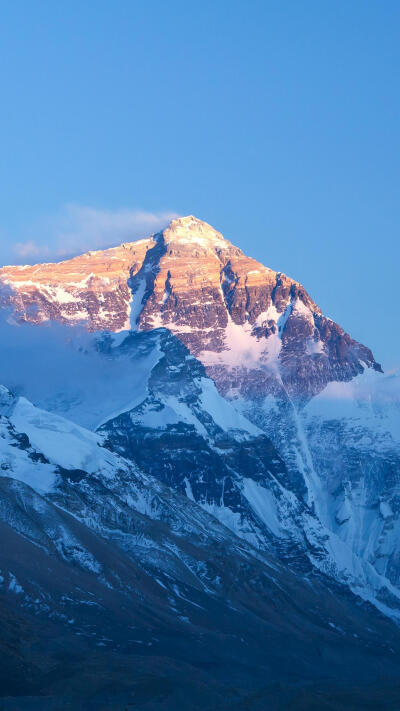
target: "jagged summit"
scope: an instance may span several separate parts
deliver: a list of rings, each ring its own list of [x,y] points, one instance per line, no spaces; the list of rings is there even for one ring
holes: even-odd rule
[[[13,309],[18,320],[39,323],[52,320],[71,325],[83,322],[90,331],[150,330],[163,327],[175,334],[206,367],[223,394],[235,395],[252,393],[261,397],[268,393],[289,393],[308,397],[319,392],[332,380],[347,380],[362,372],[365,367],[378,368],[369,349],[357,343],[336,324],[324,316],[302,285],[280,272],[276,272],[247,256],[206,222],[191,215],[174,219],[160,234],[101,251],[90,252],[59,263],[0,269],[0,305]]]
[[[186,216],[173,219],[167,227],[162,233],[165,241],[167,242],[193,243],[198,243],[203,246],[218,245],[222,243],[224,245],[228,244],[223,235],[206,222],[191,215]]]
[[[205,231],[209,232],[216,233],[216,230],[208,223],[191,214],[189,215],[177,217],[172,219],[165,229],[174,231],[177,233],[186,233],[190,231]]]

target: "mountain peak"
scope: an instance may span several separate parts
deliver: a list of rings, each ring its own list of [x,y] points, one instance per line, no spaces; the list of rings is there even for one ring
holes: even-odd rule
[[[337,324],[326,318],[301,285],[284,274],[267,268],[235,247],[210,225],[191,215],[176,218],[161,232],[154,236],[101,251],[91,252],[60,263],[0,269],[0,307],[13,308],[18,321],[40,323],[50,320],[72,325],[84,322],[89,330],[106,330],[116,332],[128,329],[150,330],[161,327],[167,328],[182,341],[192,354],[201,360],[223,393],[237,391],[238,385],[246,396],[251,389],[259,395],[274,392],[307,396],[320,392],[331,380],[348,380],[362,372],[365,366],[377,368],[371,351],[351,339]]]
[[[163,233],[166,242],[195,243],[194,242],[202,244],[204,246],[209,246],[215,244],[226,244],[226,241],[221,233],[216,230],[206,222],[199,219],[192,215],[189,215],[173,219]]]

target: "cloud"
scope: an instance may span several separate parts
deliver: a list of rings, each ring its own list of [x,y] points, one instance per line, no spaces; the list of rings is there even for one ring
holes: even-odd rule
[[[45,245],[37,245],[32,239],[24,243],[16,243],[13,250],[17,256],[24,259],[25,258],[29,259],[34,257],[43,255],[47,248]]]
[[[145,237],[164,228],[177,214],[171,211],[155,212],[149,212],[137,209],[129,209],[107,210],[73,204],[65,205],[57,214],[42,219],[29,230],[29,237],[24,241],[18,241],[12,248],[12,253],[16,262],[26,261],[30,262],[42,259],[60,259],[69,257],[89,250],[100,249]]]
[[[92,427],[96,425],[103,416],[102,403],[113,402],[117,383],[121,382],[120,392],[125,388],[125,398],[132,381],[132,363],[129,358],[118,360],[104,358],[95,346],[96,336],[86,331],[82,326],[70,327],[50,322],[39,327],[31,324],[14,325],[11,312],[0,310],[0,362],[1,384],[6,385],[14,394],[26,396],[39,406],[52,409],[68,417],[70,407],[79,404],[84,403],[88,406],[85,420],[82,424]]]

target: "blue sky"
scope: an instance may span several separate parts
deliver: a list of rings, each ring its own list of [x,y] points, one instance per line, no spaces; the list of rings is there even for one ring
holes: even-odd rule
[[[398,312],[400,147],[400,3],[391,1],[345,0],[212,1],[199,3],[116,0],[104,2],[17,0],[3,4],[0,31],[1,134],[0,179],[0,263],[57,259],[64,252],[97,247],[153,231],[173,214],[194,214],[212,224],[253,257],[300,280],[324,311],[358,339],[370,346],[387,368],[400,366],[400,334]]]

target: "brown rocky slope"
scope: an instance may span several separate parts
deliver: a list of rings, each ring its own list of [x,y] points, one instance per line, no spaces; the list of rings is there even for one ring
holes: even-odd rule
[[[117,332],[125,329],[144,330],[165,327],[178,337],[203,363],[223,394],[229,397],[245,396],[255,400],[268,394],[307,398],[322,390],[331,380],[349,380],[367,367],[381,370],[369,349],[353,340],[338,324],[324,316],[302,285],[280,272],[275,272],[246,255],[205,222],[189,216],[173,220],[163,232],[148,238],[100,251],[90,252],[66,261],[28,266],[11,266],[0,268],[0,302],[3,307],[12,307],[17,319],[38,324],[50,320],[72,325],[83,322],[90,331],[106,330]]]

